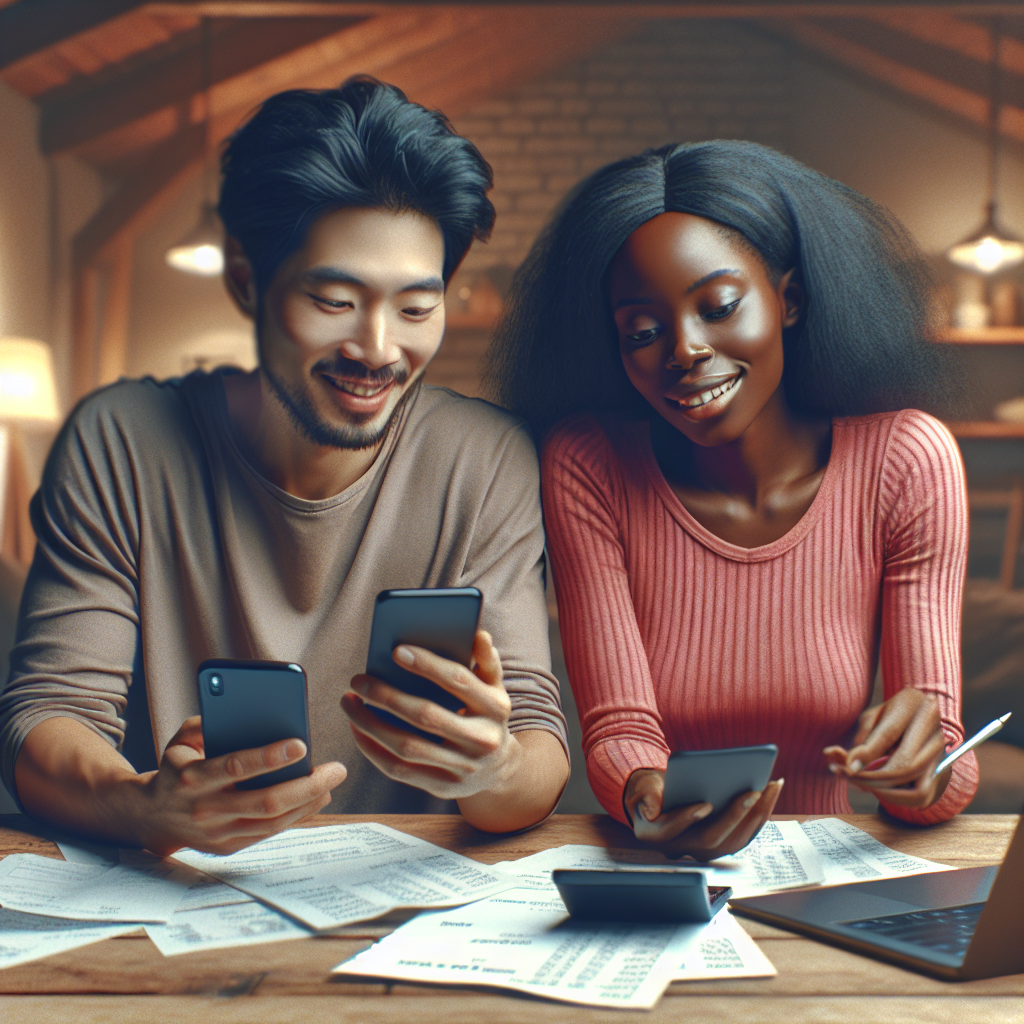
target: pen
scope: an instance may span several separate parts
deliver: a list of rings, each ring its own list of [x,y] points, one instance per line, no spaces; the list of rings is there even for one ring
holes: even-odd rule
[[[1010,717],[1012,713],[1008,713],[1003,716],[987,724],[972,737],[953,750],[936,767],[934,775],[936,776],[948,768],[962,755],[972,750],[999,731]]]

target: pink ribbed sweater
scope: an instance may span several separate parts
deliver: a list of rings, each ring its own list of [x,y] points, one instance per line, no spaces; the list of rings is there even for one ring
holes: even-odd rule
[[[818,494],[796,527],[769,545],[748,549],[721,540],[690,515],[667,484],[651,450],[648,423],[586,416],[567,421],[554,431],[544,447],[542,467],[544,510],[567,667],[580,714],[590,784],[605,809],[623,822],[622,791],[631,772],[640,767],[664,768],[669,752],[776,742],[780,751],[773,776],[786,778],[777,813],[849,813],[846,782],[828,773],[822,751],[827,744],[847,743],[871,696],[877,661],[881,657],[886,698],[908,684],[937,696],[948,746],[963,741],[960,719],[960,610],[967,541],[967,513],[961,461],[953,438],[937,420],[919,411],[834,419],[831,455]],[[977,786],[977,763],[972,753],[958,760],[944,797],[922,812],[889,807],[893,814],[918,824],[946,820],[967,805]]]

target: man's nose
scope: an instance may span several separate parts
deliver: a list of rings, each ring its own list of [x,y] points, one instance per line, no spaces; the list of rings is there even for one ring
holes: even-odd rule
[[[396,362],[401,358],[401,351],[390,329],[385,311],[380,310],[367,310],[354,331],[340,344],[340,351],[346,357],[362,363],[370,369],[378,369]]]

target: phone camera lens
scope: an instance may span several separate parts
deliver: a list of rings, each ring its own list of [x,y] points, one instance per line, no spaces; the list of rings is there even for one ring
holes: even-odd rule
[[[209,690],[212,695],[219,696],[223,694],[224,690],[222,679],[219,675],[212,675],[209,679]]]

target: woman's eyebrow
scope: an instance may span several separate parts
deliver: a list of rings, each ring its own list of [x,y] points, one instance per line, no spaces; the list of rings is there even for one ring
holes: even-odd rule
[[[689,286],[684,293],[688,295],[705,284],[721,276],[741,273],[737,269],[723,268],[714,271],[704,276]],[[629,306],[652,305],[654,300],[646,297],[628,296],[615,302],[612,308],[613,313],[621,308]]]
[[[685,294],[689,294],[715,278],[725,275],[732,274],[738,274],[739,270],[723,268],[712,272],[699,279],[687,288]]]

